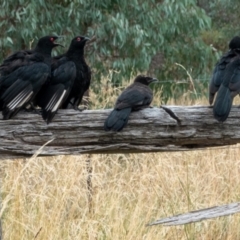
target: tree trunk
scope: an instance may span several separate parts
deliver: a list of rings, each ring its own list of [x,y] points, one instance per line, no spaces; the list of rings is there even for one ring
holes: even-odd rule
[[[217,122],[213,117],[212,108],[205,106],[166,106],[162,108],[149,108],[131,114],[128,124],[121,132],[104,132],[103,127],[104,122],[111,110],[86,110],[82,112],[71,110],[60,110],[56,115],[52,123],[48,125],[43,121],[40,115],[31,113],[21,112],[14,119],[8,120],[0,120],[0,134],[1,138],[0,147],[0,159],[24,157],[30,156],[36,152],[40,147],[50,140],[55,139],[42,149],[40,155],[62,155],[88,153],[132,153],[186,150],[235,144],[240,142],[240,109],[237,107],[233,107],[229,117],[226,122],[222,123]]]

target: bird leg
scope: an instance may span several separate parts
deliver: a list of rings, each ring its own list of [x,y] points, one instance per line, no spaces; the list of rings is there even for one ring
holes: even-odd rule
[[[85,110],[84,108],[79,108],[79,107],[74,105],[74,107],[73,105],[74,110],[79,111],[81,112]]]
[[[70,101],[67,107],[67,109],[74,109],[74,110],[82,112],[82,111],[86,109],[84,108],[79,108],[77,104],[75,104]]]
[[[41,109],[36,109],[36,108],[31,101],[28,106],[30,105],[30,106],[28,109],[27,106],[23,109],[23,111],[31,113],[33,113],[41,115],[42,114],[41,111],[42,113]]]

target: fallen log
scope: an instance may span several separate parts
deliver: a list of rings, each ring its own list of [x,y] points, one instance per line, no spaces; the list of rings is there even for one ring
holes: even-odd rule
[[[217,122],[213,117],[212,108],[205,106],[164,106],[160,108],[148,108],[131,114],[128,124],[121,132],[104,132],[103,127],[104,121],[112,109],[102,110],[86,110],[82,112],[71,110],[59,110],[52,123],[48,125],[43,121],[40,115],[32,113],[20,112],[14,119],[6,120],[0,120],[0,158],[4,159],[25,157],[32,156],[34,152],[47,142],[53,139],[49,144],[42,149],[40,156],[55,155],[73,155],[87,153],[134,153],[192,150],[203,148],[230,145],[240,143],[240,109],[236,106],[232,108],[230,115],[226,122],[222,123]]]

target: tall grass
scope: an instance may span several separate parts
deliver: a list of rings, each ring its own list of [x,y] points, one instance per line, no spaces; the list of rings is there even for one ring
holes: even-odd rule
[[[0,161],[0,174],[2,201],[3,240],[41,240],[110,239],[150,239],[224,239],[240,239],[240,214],[200,222],[182,226],[168,227],[160,225],[146,228],[145,224],[157,219],[189,211],[227,203],[239,201],[240,196],[240,150],[238,146],[227,147],[185,152],[136,154],[106,154],[73,156],[37,157],[30,159]],[[102,96],[92,93],[90,99],[92,108],[111,107],[123,88],[107,88],[103,79]],[[92,197],[90,198],[87,184],[88,174],[88,167],[86,163],[89,158],[91,159],[92,174]],[[206,99],[192,101],[186,94],[177,104],[206,104]],[[160,106],[160,93],[156,92],[153,105]],[[172,100],[170,104],[175,104]]]

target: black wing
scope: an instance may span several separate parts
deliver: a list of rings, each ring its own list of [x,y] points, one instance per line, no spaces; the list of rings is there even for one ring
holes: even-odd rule
[[[209,101],[210,105],[213,103],[214,97],[220,86],[223,81],[224,72],[226,69],[227,65],[231,62],[233,58],[237,56],[236,52],[235,52],[232,50],[229,51],[229,52],[222,56],[215,66],[212,77],[210,81],[209,88]]]
[[[46,64],[42,63],[38,63],[27,66],[24,66],[19,68],[7,76],[0,79],[1,89],[5,90],[1,92],[0,99],[0,107],[3,111],[4,119],[8,119],[12,117],[22,108],[33,99],[36,94],[44,83],[49,75],[49,68]]]
[[[235,65],[236,63],[236,67],[234,71],[233,72],[230,82],[228,86],[230,90],[231,94],[232,99],[233,98],[238,94],[240,93],[240,59],[237,59]]]
[[[42,116],[44,120],[48,123],[51,122],[57,111],[61,106],[68,96],[73,84],[73,82],[76,76],[76,68],[74,63],[70,61],[68,61],[62,60],[60,66],[56,65],[54,66],[55,68],[52,73],[51,79],[46,83],[38,94],[37,99],[37,103],[42,109]]]
[[[213,110],[213,112],[214,116],[217,120],[222,122],[226,120],[230,112],[233,100],[233,99],[240,91],[240,59],[236,59],[227,65],[226,70],[223,75],[223,80],[221,85],[218,91],[216,99],[214,103]]]
[[[142,107],[150,105],[151,101],[152,101],[153,95],[151,89],[147,86],[146,86],[142,84],[134,83],[131,85],[123,91],[121,95],[119,96],[115,105],[115,109],[133,108],[133,110],[137,110],[142,108]]]
[[[33,50],[25,50],[23,51],[19,51],[7,57],[0,66],[0,72],[2,76],[6,76],[20,67],[25,66],[31,64],[35,62],[40,62],[44,60],[43,56],[42,55],[32,51]]]

